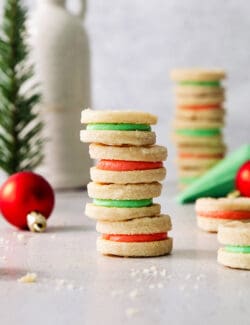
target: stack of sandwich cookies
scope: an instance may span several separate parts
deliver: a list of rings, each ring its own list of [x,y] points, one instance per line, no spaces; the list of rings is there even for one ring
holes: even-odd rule
[[[163,162],[167,156],[167,149],[161,146],[154,145],[156,135],[150,130],[150,125],[157,122],[156,117],[150,114],[137,112],[107,111],[101,111],[83,110],[82,115],[82,122],[92,125],[101,125],[102,136],[98,135],[99,129],[91,130],[87,126],[86,130],[81,131],[81,140],[85,142],[94,141],[90,145],[90,157],[98,160],[96,166],[91,168],[91,176],[92,182],[88,184],[88,194],[93,199],[93,203],[87,203],[85,211],[88,217],[98,220],[97,231],[101,232],[101,236],[97,242],[97,248],[102,254],[124,256],[158,256],[170,253],[172,248],[172,239],[167,237],[167,232],[172,228],[169,216],[160,215],[161,211],[160,205],[153,202],[153,198],[158,197],[161,193],[161,181],[165,178],[166,172]],[[150,134],[151,139],[148,143],[137,133],[146,132]],[[138,125],[148,126],[143,131],[139,130]],[[112,130],[106,128],[105,124],[112,127]]]
[[[246,222],[250,222],[250,198],[244,197],[240,197],[236,198],[218,198],[220,199],[212,198],[202,198],[197,200],[195,206],[198,227],[205,231],[212,232],[217,232],[219,226],[233,220],[237,221]]]
[[[237,221],[233,221],[219,226],[218,231],[218,240],[221,244],[226,245],[222,248],[219,248],[217,258],[218,262],[223,265],[233,268],[243,269],[250,270],[250,223],[244,223]]]
[[[171,74],[172,79],[177,83],[175,94],[176,94],[176,108],[175,113],[173,138],[177,146],[178,156],[178,169],[185,173],[186,169],[195,171],[198,176],[204,173],[221,159],[222,159],[225,153],[225,148],[221,131],[224,124],[224,119],[225,111],[223,107],[223,103],[225,99],[224,89],[221,85],[221,80],[225,78],[225,71],[217,70],[189,69],[182,69],[178,70],[173,70]],[[185,167],[186,162],[191,162],[195,150],[196,155],[194,167],[192,163]],[[183,182],[180,178],[180,184],[182,188],[187,186],[192,182]],[[210,162],[207,164],[203,164],[207,157]],[[203,155],[198,158],[197,155]],[[186,155],[183,157],[183,152]],[[184,159],[185,161],[180,163]],[[198,164],[200,161],[201,165]]]

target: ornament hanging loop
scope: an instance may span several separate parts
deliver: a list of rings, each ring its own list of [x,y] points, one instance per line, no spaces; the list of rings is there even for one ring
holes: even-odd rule
[[[41,214],[37,212],[32,212],[27,215],[27,222],[29,229],[33,232],[38,232],[40,233],[45,231],[47,224],[46,218]]]

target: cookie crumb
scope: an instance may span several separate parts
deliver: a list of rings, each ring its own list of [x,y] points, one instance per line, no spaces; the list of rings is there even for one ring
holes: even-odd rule
[[[132,290],[129,294],[129,297],[133,299],[138,296],[138,292],[139,293],[137,289]]]
[[[163,277],[167,276],[166,275],[166,269],[164,269],[160,271],[160,275]]]
[[[127,309],[126,310],[126,316],[128,317],[132,317],[140,312],[138,311],[140,310],[133,308],[129,308]]]
[[[22,277],[18,279],[18,282],[23,283],[35,283],[37,280],[37,274],[35,273],[28,273]]]
[[[24,234],[20,233],[19,232],[16,236],[19,241],[23,241],[24,237]]]

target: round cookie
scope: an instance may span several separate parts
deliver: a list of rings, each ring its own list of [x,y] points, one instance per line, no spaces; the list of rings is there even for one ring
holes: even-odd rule
[[[217,86],[219,87],[200,86],[188,86],[190,85],[184,86],[186,85],[183,86],[179,85],[181,86],[176,86],[175,91],[175,93],[177,97],[192,96],[207,96],[211,97],[212,96],[216,96],[220,95],[224,96],[225,91],[223,87]]]
[[[225,71],[221,69],[214,69],[194,68],[187,68],[185,69],[175,69],[171,71],[171,79],[177,82],[188,81],[218,81],[224,79],[226,76]]]
[[[99,206],[92,203],[87,203],[85,207],[85,214],[89,217],[93,219],[105,221],[119,221],[128,220],[136,218],[156,216],[160,214],[161,210],[161,206],[158,204],[153,204],[148,206],[131,208],[113,207],[111,207]]]
[[[97,250],[103,254],[108,255],[114,255],[128,257],[135,257],[158,256],[168,254],[172,251],[172,239],[167,237],[167,231],[171,230],[171,221],[168,215],[162,215],[155,217],[135,219],[121,222],[97,222],[97,231],[102,233],[101,237],[98,238],[97,243]]]
[[[126,171],[115,171],[105,170],[99,169],[93,166],[90,170],[90,174],[91,178],[94,182],[103,183],[125,184],[144,183],[149,183],[162,181],[166,175],[166,170],[164,167],[155,169],[142,170]]]
[[[179,146],[177,149],[177,163],[180,168],[188,169],[186,168],[196,169],[209,168],[211,167],[220,161],[224,156],[226,150],[224,145],[220,145],[218,146],[211,147],[201,146]]]
[[[105,110],[101,111],[89,109],[86,109],[82,111],[81,116],[81,122],[85,124],[94,123],[128,123],[143,124],[147,124],[152,125],[157,123],[157,117],[154,115],[148,113],[136,111],[130,111],[126,110],[126,111]]]
[[[134,146],[110,146],[99,144],[92,143],[89,147],[90,158],[95,159],[125,160],[132,161],[147,161],[151,162],[158,161],[162,161],[166,160],[167,156],[167,150],[165,147],[157,145],[136,147]]]
[[[101,183],[90,182],[87,187],[88,191],[88,195],[92,198],[99,199],[125,200],[138,200],[152,198],[160,196],[162,187],[161,183],[156,182],[145,184],[99,184]]]
[[[117,222],[117,221],[113,222],[107,221],[97,221],[96,228],[97,232],[104,234],[123,234],[127,235],[142,234],[147,234],[162,233],[171,230],[172,226],[170,218],[168,215],[160,215],[153,217],[137,218],[132,220],[124,221]]]
[[[172,237],[164,240],[148,242],[122,242],[120,243],[108,240],[103,239],[99,237],[97,240],[97,251],[104,255],[110,255],[128,257],[153,257],[166,255],[171,253],[172,249]]]
[[[233,221],[234,222],[229,222],[225,224],[218,227],[218,239],[220,243],[226,245],[225,247],[219,249],[218,252],[217,259],[220,264],[233,268],[244,269],[250,270],[250,223],[245,222]]]
[[[195,209],[197,217],[197,221],[198,227],[205,231],[212,232],[217,232],[219,225],[224,224],[230,221],[234,220],[238,220],[246,222],[250,220],[250,199],[248,198],[238,197],[240,198],[218,198],[220,199],[212,198],[202,198],[197,200],[195,205]]]
[[[213,94],[204,96],[192,95],[184,95],[176,97],[176,101],[177,105],[202,105],[215,104],[219,104],[224,102],[225,98],[223,94],[217,94],[211,95]]]
[[[83,142],[91,143],[91,142],[95,143],[99,143],[109,145],[115,145],[119,146],[124,145],[132,145],[137,146],[152,145],[156,142],[156,137],[155,132],[145,131],[128,131],[106,130],[80,130],[80,140]]]
[[[175,113],[175,117],[178,119],[195,121],[193,120],[202,121],[224,121],[225,111],[224,109],[220,107],[216,108],[208,108],[210,107],[214,107],[210,105],[204,106],[195,106],[189,105],[191,106],[185,105],[187,106],[179,106],[177,107]]]

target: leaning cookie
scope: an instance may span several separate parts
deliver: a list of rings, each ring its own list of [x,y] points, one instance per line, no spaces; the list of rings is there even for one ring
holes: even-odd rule
[[[155,133],[151,131],[151,124],[155,124],[157,122],[157,118],[153,115],[141,112],[121,111],[95,111],[88,109],[82,111],[81,122],[87,124],[86,130],[81,130],[80,135],[81,142],[88,142],[105,144],[110,145],[132,145],[136,146],[151,145],[155,143],[156,139]]]
[[[244,269],[250,270],[250,223],[234,221],[224,224],[226,225],[220,225],[218,229],[218,239],[221,244],[225,245],[225,247],[219,249],[218,252],[217,259],[220,264],[233,268]]]
[[[97,250],[104,255],[112,255],[128,257],[140,257],[159,256],[169,254],[172,250],[172,238],[169,238],[167,233],[171,228],[171,221],[169,216],[165,215],[159,215],[161,216],[143,218],[117,222],[110,222],[98,221],[96,227],[97,231],[101,233],[101,237],[98,238],[97,243]]]
[[[230,221],[234,220],[248,222],[246,221],[250,221],[250,198],[241,197],[237,198],[221,198],[217,199],[213,198],[202,198],[197,200],[195,206],[198,227],[205,231],[212,232],[217,232],[219,225],[224,224]]]

